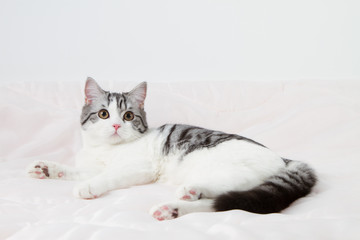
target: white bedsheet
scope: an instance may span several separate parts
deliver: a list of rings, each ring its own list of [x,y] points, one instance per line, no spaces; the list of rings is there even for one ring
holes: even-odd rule
[[[310,195],[298,201],[280,214],[259,215],[238,210],[215,213],[194,213],[169,221],[158,222],[149,215],[148,211],[152,205],[174,199],[174,187],[157,184],[152,184],[113,191],[96,200],[83,200],[74,198],[71,193],[75,182],[69,181],[31,179],[25,173],[26,166],[34,160],[49,160],[73,165],[75,153],[81,146],[79,119],[83,98],[83,80],[75,83],[65,82],[52,83],[32,82],[2,83],[0,87],[0,239],[102,239],[260,239],[360,239],[360,83],[344,81],[248,82],[149,83],[147,100],[145,105],[150,126],[156,127],[166,123],[186,123],[239,134],[253,139],[276,151],[283,157],[306,161],[318,171],[319,183]],[[100,82],[104,89],[123,91],[129,90],[138,83],[122,82]]]

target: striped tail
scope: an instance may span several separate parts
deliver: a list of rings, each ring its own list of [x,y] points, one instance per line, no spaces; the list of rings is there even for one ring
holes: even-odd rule
[[[251,212],[265,214],[279,212],[287,207],[296,200],[307,195],[315,184],[317,180],[315,173],[307,164],[301,162],[284,159],[286,164],[286,168],[278,174],[269,178],[269,179],[262,184],[254,188],[247,191],[232,191],[221,195],[216,198],[213,206],[216,211],[225,211],[235,209],[239,209]]]

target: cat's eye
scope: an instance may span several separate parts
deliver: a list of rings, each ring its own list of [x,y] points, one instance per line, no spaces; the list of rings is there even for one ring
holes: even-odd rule
[[[127,111],[124,115],[124,120],[128,121],[132,121],[134,118],[134,113],[130,111]]]
[[[107,110],[103,109],[98,112],[98,116],[103,119],[105,119],[109,118],[109,112]]]

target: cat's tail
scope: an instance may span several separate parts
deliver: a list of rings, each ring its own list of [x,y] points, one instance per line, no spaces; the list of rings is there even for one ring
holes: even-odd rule
[[[247,191],[233,191],[220,195],[215,199],[213,207],[216,211],[223,211],[235,209],[239,209],[251,212],[264,214],[278,212],[286,208],[297,199],[307,195],[315,184],[317,180],[315,173],[307,164],[301,162],[284,159],[286,166],[280,173],[267,179],[264,183],[254,188]]]

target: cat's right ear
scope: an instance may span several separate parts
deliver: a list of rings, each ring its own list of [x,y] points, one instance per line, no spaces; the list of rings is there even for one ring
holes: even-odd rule
[[[101,97],[105,93],[93,78],[89,77],[88,77],[86,81],[85,88],[85,104],[91,104],[92,102],[93,101]]]

